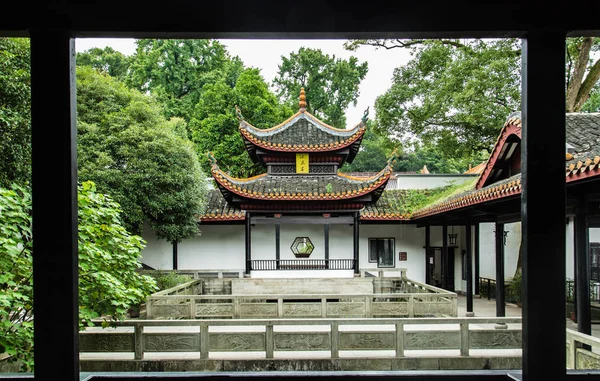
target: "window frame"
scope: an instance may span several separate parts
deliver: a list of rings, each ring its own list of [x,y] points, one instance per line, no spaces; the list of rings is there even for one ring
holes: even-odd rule
[[[368,247],[369,251],[368,256],[369,263],[377,263],[378,268],[396,268],[395,251],[395,237],[370,237],[368,240],[369,244]],[[387,266],[381,265],[381,258],[377,249],[377,257],[374,261],[372,258],[371,246],[371,242],[380,240],[391,240],[392,244],[391,256],[392,262],[392,266]],[[378,245],[375,246],[378,247]]]

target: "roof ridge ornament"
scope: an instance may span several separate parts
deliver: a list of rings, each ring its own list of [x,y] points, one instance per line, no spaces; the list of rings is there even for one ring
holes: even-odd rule
[[[366,124],[368,119],[369,109],[369,105],[364,112],[364,113],[361,119],[364,125],[365,124]]]
[[[239,121],[244,121],[244,118],[239,107],[236,105],[235,104],[236,114],[236,115]]]
[[[397,152],[399,148],[395,148],[388,160],[388,166],[393,167],[399,157]]]
[[[304,87],[301,87],[299,99],[299,104],[300,112],[302,112],[306,111],[306,105],[307,107],[306,98]]]
[[[207,155],[208,160],[210,161],[211,165],[212,168],[217,167],[218,167],[216,158],[214,157],[212,152],[208,151],[206,155]]]

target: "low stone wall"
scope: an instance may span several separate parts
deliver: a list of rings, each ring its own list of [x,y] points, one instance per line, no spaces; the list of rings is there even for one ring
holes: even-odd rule
[[[567,328],[567,369],[600,369],[600,354],[598,353],[600,350],[600,339]],[[584,345],[588,346],[589,350],[585,348]]]
[[[373,282],[371,279],[357,278],[338,278],[334,279],[322,278],[264,278],[260,279],[250,278],[248,279],[232,279],[232,294],[237,295],[278,295],[285,294],[289,295],[298,294],[314,294],[318,293],[325,294],[364,294],[373,293]]]
[[[154,294],[147,299],[145,316],[149,319],[164,319],[229,318],[233,319],[252,318],[313,318],[317,317],[346,318],[424,317],[457,317],[457,294],[405,278],[377,278],[319,279],[200,279]],[[227,294],[229,282],[231,282],[231,294]],[[218,291],[219,295],[206,295],[208,291],[212,294]]]
[[[80,333],[80,350],[83,358],[92,353],[94,359],[110,363],[111,370],[124,370],[117,365],[121,360],[131,365],[131,360],[138,361],[137,366],[143,367],[142,362],[160,358],[160,353],[168,353],[170,358],[176,358],[178,352],[191,368],[219,364],[211,361],[232,361],[238,365],[231,370],[242,370],[261,362],[260,357],[267,360],[284,362],[303,361],[311,366],[303,370],[319,369],[319,364],[339,370],[360,369],[372,370],[406,366],[411,369],[424,359],[430,359],[428,365],[424,361],[416,369],[450,369],[450,357],[456,359],[453,369],[481,369],[490,367],[490,358],[509,359],[495,364],[503,364],[504,369],[518,368],[522,345],[520,324],[521,318],[496,318],[399,319],[332,319],[246,320],[241,321],[217,320],[158,321],[152,320],[120,322],[115,329],[92,328]],[[509,329],[496,329],[498,323],[508,324]],[[99,371],[90,363],[81,369]],[[320,359],[311,359],[311,353],[319,353]],[[446,359],[440,357],[440,351],[452,352],[445,355]],[[119,352],[130,357],[116,356]],[[323,352],[330,354],[323,360]],[[303,360],[295,359],[300,353]],[[220,352],[226,357],[218,359]]]

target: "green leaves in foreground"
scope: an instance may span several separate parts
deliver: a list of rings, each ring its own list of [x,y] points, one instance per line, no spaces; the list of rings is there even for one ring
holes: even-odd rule
[[[120,206],[108,196],[97,192],[93,182],[85,182],[78,188],[79,274],[79,328],[83,329],[94,318],[103,317],[108,325],[112,321],[123,318],[130,307],[134,307],[145,301],[145,297],[156,290],[156,282],[150,277],[141,275],[136,271],[141,265],[139,261],[141,251],[145,243],[141,237],[129,234],[121,224],[120,215]],[[31,195],[28,189],[13,184],[11,189],[0,188],[0,274],[0,354],[5,353],[24,364],[24,370],[33,371],[33,291]]]

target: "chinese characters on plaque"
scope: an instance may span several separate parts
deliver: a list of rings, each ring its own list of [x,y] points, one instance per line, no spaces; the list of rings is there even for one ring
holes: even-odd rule
[[[402,261],[406,261],[407,259],[407,252],[399,252],[399,260]]]
[[[296,156],[296,173],[309,173],[309,154],[307,153],[297,153]]]

